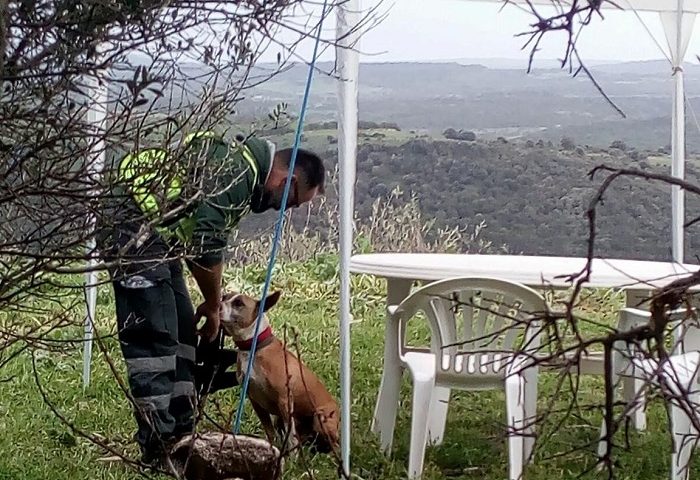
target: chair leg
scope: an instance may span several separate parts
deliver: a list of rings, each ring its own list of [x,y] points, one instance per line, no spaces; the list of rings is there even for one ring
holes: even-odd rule
[[[381,448],[385,454],[390,454],[393,441],[394,432],[399,401],[403,370],[397,362],[387,359],[385,362],[378,396],[376,404],[371,428],[373,432],[379,435]]]
[[[395,316],[388,314],[384,335],[384,346],[382,379],[372,422],[371,429],[374,433],[379,434],[381,448],[384,453],[390,453],[392,444],[398,406],[403,369],[400,362],[399,353],[399,319]],[[398,305],[410,292],[412,281],[400,279],[387,279],[387,305]]]
[[[517,374],[506,377],[505,388],[508,437],[509,461],[509,480],[521,480],[524,467],[524,441],[523,430],[525,414],[524,395],[525,397],[525,383],[523,377]]]
[[[627,405],[635,404],[635,408],[628,413],[632,424],[636,430],[641,431],[646,430],[646,394],[644,390],[645,382],[643,379],[634,377],[626,377],[622,379],[624,400]]]
[[[607,432],[606,426],[605,419],[602,419],[601,425],[597,450],[598,458],[601,459],[603,458],[606,452],[607,448],[607,443],[605,439]]]
[[[697,433],[694,428],[691,420],[683,409],[679,406],[671,403],[671,427],[673,435],[673,450],[671,462],[671,480],[687,480],[689,476],[690,461],[692,452],[698,440]]]
[[[408,472],[408,476],[409,480],[413,480],[420,479],[422,473],[428,437],[428,425],[430,413],[431,400],[433,393],[435,380],[433,376],[426,378],[414,378],[413,391],[412,414],[409,457]]]
[[[434,389],[430,409],[429,432],[429,439],[431,444],[438,445],[442,443],[444,436],[447,418],[449,403],[451,389],[449,387],[437,386]]]
[[[537,415],[537,408],[538,370],[531,368],[524,372],[524,379],[525,383],[524,388],[525,395],[524,396],[524,432],[526,435],[524,438],[524,455],[523,459],[526,464],[534,462],[534,457],[533,453],[535,442]]]

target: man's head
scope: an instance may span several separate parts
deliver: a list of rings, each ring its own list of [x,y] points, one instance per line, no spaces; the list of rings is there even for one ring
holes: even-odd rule
[[[270,173],[264,186],[260,201],[254,206],[253,211],[258,213],[271,209],[279,210],[282,206],[283,195],[288,176],[292,176],[290,188],[285,209],[294,208],[310,201],[318,195],[324,193],[325,168],[321,159],[315,153],[302,149],[298,149],[296,158],[294,172],[289,171],[292,155],[292,148],[276,150]]]

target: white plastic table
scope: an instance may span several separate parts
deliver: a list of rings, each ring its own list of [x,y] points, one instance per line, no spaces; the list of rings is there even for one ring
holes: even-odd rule
[[[533,287],[549,286],[555,288],[566,288],[572,285],[562,277],[582,271],[586,263],[586,258],[543,256],[447,254],[380,253],[358,255],[351,257],[350,270],[355,273],[369,274],[386,278],[393,283],[418,280],[431,281],[460,276],[491,276],[521,283]],[[585,286],[606,288],[617,287],[635,290],[648,290],[662,286],[677,278],[699,269],[700,265],[683,264],[664,262],[609,259],[594,259],[590,279]]]
[[[379,253],[356,255],[351,258],[350,271],[357,274],[367,274],[385,278],[387,282],[387,305],[396,305],[409,295],[412,284],[416,281],[436,281],[452,277],[469,276],[495,277],[520,283],[535,288],[565,289],[573,285],[566,277],[581,271],[586,266],[586,258],[577,257],[450,254]],[[627,306],[635,306],[653,290],[700,269],[700,265],[613,259],[594,259],[589,280],[583,286],[593,288],[624,288]],[[401,374],[399,364],[389,361],[383,368],[382,377]],[[397,346],[385,338],[385,359],[398,358]],[[638,429],[644,429],[645,417],[639,408],[632,420]],[[591,357],[591,366],[581,366],[582,370],[602,368],[602,359]]]

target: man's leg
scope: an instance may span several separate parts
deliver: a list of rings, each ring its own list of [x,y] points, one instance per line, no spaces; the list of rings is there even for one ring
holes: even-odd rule
[[[135,415],[138,426],[136,437],[144,455],[144,461],[157,460],[173,437],[176,422],[169,410],[176,377],[176,355],[178,348],[177,310],[174,293],[169,280],[151,280],[128,275],[122,280],[117,278],[113,283],[121,348],[125,359],[131,393],[135,401]]]
[[[170,406],[170,412],[176,421],[175,432],[176,438],[192,433],[194,429],[194,421],[196,400],[194,378],[196,347],[197,338],[196,333],[196,326],[194,322],[194,310],[183,275],[181,263],[177,261],[170,263],[170,269],[177,310],[178,332],[178,346],[176,360],[176,381],[174,386],[173,395]]]

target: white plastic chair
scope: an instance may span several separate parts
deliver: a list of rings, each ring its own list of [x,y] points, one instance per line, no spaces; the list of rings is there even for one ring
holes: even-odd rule
[[[531,458],[534,445],[534,421],[536,417],[537,382],[538,367],[529,361],[528,354],[534,354],[539,346],[539,318],[548,310],[544,298],[534,290],[519,284],[492,278],[453,278],[436,282],[418,289],[397,306],[391,306],[387,338],[398,343],[398,359],[385,358],[385,364],[398,360],[403,370],[407,368],[413,381],[413,398],[410,449],[408,470],[410,480],[421,477],[427,440],[437,445],[442,442],[447,416],[451,388],[467,390],[505,389],[508,432],[510,479],[515,480],[521,477],[525,465]],[[401,379],[399,374],[396,378],[384,376],[375,408],[373,430],[380,435],[382,449],[390,452],[398,407]],[[409,347],[405,342],[407,322],[420,312],[424,313],[431,330],[430,348]],[[516,349],[518,340],[523,346]]]
[[[648,386],[665,387],[665,391],[672,395],[669,410],[670,428],[672,432],[673,444],[670,478],[674,480],[688,480],[690,456],[699,439],[698,434],[688,413],[700,407],[700,388],[698,371],[700,367],[700,333],[697,326],[678,324],[689,316],[686,309],[670,312],[671,323],[668,327],[673,328],[673,344],[669,357],[662,361],[655,358],[643,358],[632,344],[617,341],[613,348],[613,357],[611,363],[613,385],[617,386],[620,381],[634,381],[637,388],[644,388]],[[618,331],[628,331],[648,324],[651,318],[651,312],[630,308],[623,308],[619,313]],[[628,413],[636,408],[643,408],[643,397],[639,391],[626,395],[625,401],[628,406]],[[605,440],[606,426],[603,420],[597,454],[602,457],[605,453],[607,445]],[[680,403],[677,399],[686,395],[689,401]],[[700,421],[700,415],[695,413],[696,422]]]

